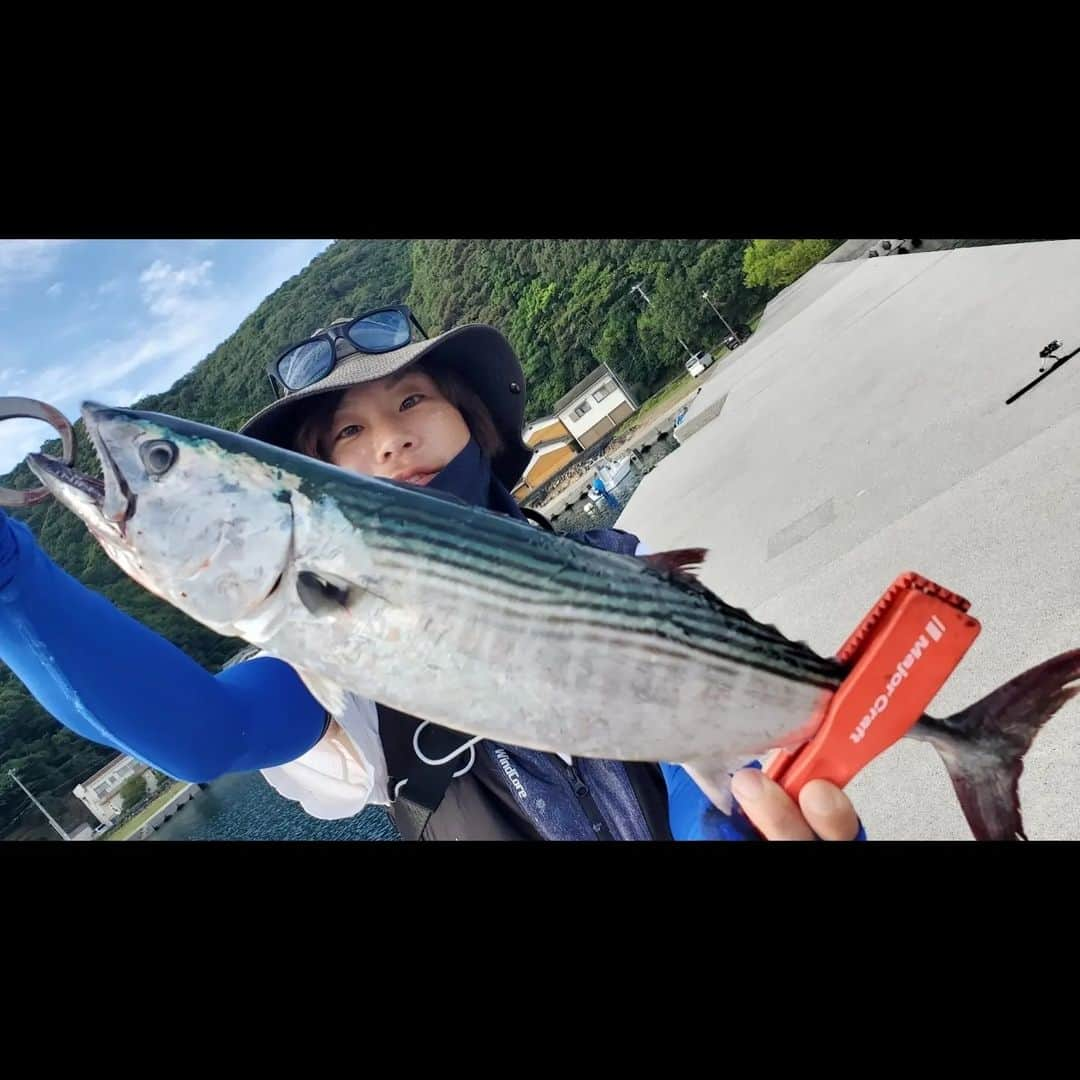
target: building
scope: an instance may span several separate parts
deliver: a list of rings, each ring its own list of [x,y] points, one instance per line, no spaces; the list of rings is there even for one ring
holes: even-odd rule
[[[120,789],[133,776],[143,773],[149,791],[157,790],[157,780],[149,766],[127,755],[122,755],[115,758],[99,771],[73,789],[73,794],[83,802],[98,821],[106,825],[111,824],[122,811],[123,805]]]
[[[570,463],[581,452],[589,448],[638,408],[628,389],[607,365],[603,364],[594,370],[558,401],[551,415],[533,421],[523,430],[523,440],[535,452],[513,494],[520,501]]]
[[[523,441],[534,451],[533,456],[512,494],[520,501],[571,462],[579,452],[579,448],[566,426],[556,416],[548,416],[529,423],[522,432]]]
[[[607,365],[603,364],[588,375],[555,404],[553,414],[566,428],[582,450],[586,450],[636,410],[638,406],[628,389]]]

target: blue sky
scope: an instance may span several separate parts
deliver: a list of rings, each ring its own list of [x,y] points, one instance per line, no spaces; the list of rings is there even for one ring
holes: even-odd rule
[[[228,337],[262,300],[330,244],[330,240],[0,240],[0,396],[18,395],[52,403],[74,422],[84,399],[119,405],[165,390]],[[0,424],[0,473],[5,473],[54,433],[46,424],[28,420],[7,420]]]

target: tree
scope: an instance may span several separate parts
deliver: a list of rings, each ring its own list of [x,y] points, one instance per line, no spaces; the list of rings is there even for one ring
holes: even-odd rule
[[[839,241],[826,239],[755,239],[743,254],[743,267],[745,284],[751,287],[760,286],[783,287],[795,281],[836,247]]]
[[[127,810],[141,802],[147,794],[148,786],[143,773],[138,773],[127,780],[120,789],[122,800],[123,809]]]
[[[744,279],[743,263],[744,253],[750,244],[748,240],[727,239],[717,241],[704,251],[691,271],[691,283],[695,300],[706,290],[712,303],[731,324],[746,323],[766,304],[772,292],[768,286],[748,287]],[[726,337],[727,331],[701,299],[701,305],[706,317],[714,320],[709,327],[713,332],[722,332]]]

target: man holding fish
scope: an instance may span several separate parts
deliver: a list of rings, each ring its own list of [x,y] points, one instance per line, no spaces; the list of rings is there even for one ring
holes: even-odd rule
[[[846,677],[845,664],[818,655],[711,594],[689,571],[702,551],[646,553],[638,538],[616,529],[559,536],[525,516],[509,492],[532,456],[521,439],[526,381],[504,335],[489,326],[465,325],[428,339],[405,306],[391,306],[337,322],[283,351],[268,369],[277,397],[236,435],[169,417],[86,404],[82,417],[104,468],[101,482],[41,454],[27,460],[48,491],[79,516],[112,559],[134,579],[205,625],[256,645],[258,654],[215,675],[63,573],[20,523],[0,518],[0,655],[55,718],[73,730],[187,780],[258,768],[276,790],[322,819],[350,816],[370,805],[386,805],[406,839],[853,839],[864,834],[844,791],[822,779],[804,785],[797,801],[747,762],[774,747],[796,748],[814,734],[814,719]],[[1041,664],[952,718],[923,717],[910,733],[940,750],[976,837],[1022,836],[1016,787],[1023,755],[1041,724],[1078,690],[1080,651]]]

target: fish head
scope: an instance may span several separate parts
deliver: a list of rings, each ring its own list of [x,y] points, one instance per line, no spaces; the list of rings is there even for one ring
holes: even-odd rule
[[[233,637],[236,623],[250,619],[275,602],[275,591],[289,563],[293,533],[292,495],[301,481],[271,453],[260,452],[264,444],[220,430],[158,414],[85,403],[81,413],[90,439],[102,463],[102,482],[41,454],[29,454],[26,463],[50,493],[81,519],[112,560],[142,586],[214,630]]]

